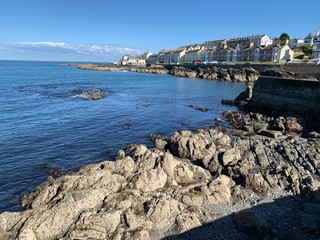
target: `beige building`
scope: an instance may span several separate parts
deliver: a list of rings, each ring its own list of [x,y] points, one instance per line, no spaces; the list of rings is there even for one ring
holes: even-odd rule
[[[193,63],[195,61],[204,61],[205,57],[205,55],[204,46],[200,44],[193,44],[195,45],[191,45],[187,46],[187,49],[185,53],[185,57],[184,62],[187,63]]]
[[[293,51],[289,46],[288,44],[278,45],[280,44],[275,44],[271,45],[261,49],[260,52],[259,60],[263,62],[284,62],[289,61],[293,59]]]
[[[171,52],[171,63],[173,64],[177,63],[181,63],[185,62],[186,47],[181,47],[176,49]]]

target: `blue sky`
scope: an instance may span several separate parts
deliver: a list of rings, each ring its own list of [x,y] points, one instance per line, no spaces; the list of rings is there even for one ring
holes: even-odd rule
[[[278,37],[283,32],[288,33],[291,38],[304,37],[310,32],[314,33],[320,27],[319,14],[320,0],[310,0],[306,2],[282,1],[270,0],[266,2],[249,0],[245,1],[181,0],[124,0],[120,1],[94,0],[0,0],[0,59],[86,61],[109,61],[116,60],[125,53],[135,54],[148,50],[152,52],[157,52],[162,49],[170,49],[189,44],[202,43],[207,40],[227,38],[255,34],[266,34],[271,37]]]

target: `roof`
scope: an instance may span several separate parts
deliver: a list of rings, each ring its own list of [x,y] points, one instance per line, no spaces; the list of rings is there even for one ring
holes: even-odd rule
[[[259,46],[254,46],[256,45],[253,46],[249,47],[251,46],[246,46],[240,49],[240,51],[251,51],[258,47]]]
[[[215,42],[219,43],[217,42],[223,42],[227,40],[225,39],[222,39],[218,40],[208,40],[203,43]]]
[[[186,47],[181,47],[177,48],[171,51],[174,53],[176,53],[181,52],[186,50]]]
[[[188,53],[192,53],[201,51],[201,49],[197,49],[199,50],[190,50],[185,53],[187,54]]]
[[[311,34],[313,33],[309,33],[307,37],[304,39],[313,39],[315,37]]]
[[[234,50],[239,51],[239,49],[235,47],[229,47],[229,46],[226,48],[222,47],[217,49],[216,52],[220,52],[227,51],[227,50],[234,51]]]
[[[259,35],[246,36],[234,38],[230,38],[228,41],[230,42],[237,41],[249,40],[256,39],[260,39],[265,36],[267,35],[265,34],[261,34],[263,35],[257,34]]]
[[[275,47],[282,48],[278,45],[280,44],[271,44],[273,45],[269,45],[261,49],[264,50],[269,50]]]

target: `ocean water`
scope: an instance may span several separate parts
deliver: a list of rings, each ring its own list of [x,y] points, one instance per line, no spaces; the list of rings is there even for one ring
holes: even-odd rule
[[[183,129],[195,129],[216,124],[214,119],[227,109],[233,110],[234,107],[221,105],[221,99],[232,99],[245,89],[245,85],[236,83],[212,81],[197,79],[178,78],[168,75],[157,75],[126,72],[104,72],[80,70],[74,67],[66,66],[59,62],[4,61],[0,61],[0,212],[7,211],[22,211],[19,200],[22,195],[31,191],[42,182],[56,169],[63,171],[75,170],[86,164],[107,160],[112,160],[119,150],[132,143],[141,143],[153,146],[148,136],[152,133],[171,135],[175,131]],[[83,99],[75,97],[84,90],[89,90],[96,88],[108,93],[108,97],[96,101]],[[192,109],[189,105],[208,108],[209,112],[202,112]]]

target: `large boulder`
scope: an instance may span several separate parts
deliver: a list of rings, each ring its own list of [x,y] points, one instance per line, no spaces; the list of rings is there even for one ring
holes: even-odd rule
[[[178,66],[175,66],[171,69],[170,74],[178,77],[195,78],[196,78],[198,74],[197,73],[196,71],[191,70],[191,69]]]
[[[0,239],[80,239],[84,238],[105,239],[116,239],[121,237],[147,239],[153,238],[160,239],[164,237],[164,233],[170,230],[175,233],[179,233],[200,225],[203,217],[204,211],[189,210],[191,206],[203,207],[199,202],[210,204],[229,204],[231,200],[230,189],[232,180],[225,180],[218,183],[214,183],[209,172],[203,168],[195,165],[189,161],[177,159],[170,154],[154,149],[150,150],[144,145],[130,145],[124,151],[120,151],[115,161],[108,161],[87,166],[72,174],[63,176],[55,180],[51,178],[46,182],[37,188],[35,192],[24,197],[23,204],[26,209],[23,213],[0,213]],[[199,188],[204,189],[197,198],[195,191]],[[196,199],[200,201],[188,201],[187,199]],[[212,190],[205,190],[209,185]]]

